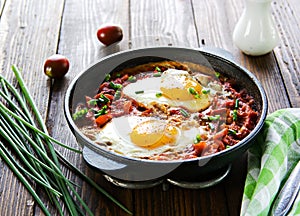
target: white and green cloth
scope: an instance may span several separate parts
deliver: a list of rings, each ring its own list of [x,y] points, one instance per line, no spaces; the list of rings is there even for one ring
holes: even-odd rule
[[[300,108],[289,108],[276,111],[268,116],[261,132],[258,136],[254,143],[250,148],[248,152],[248,171],[245,184],[241,211],[241,215],[251,216],[256,215],[264,216],[270,214],[272,204],[283,185],[298,162],[300,158]],[[299,193],[288,215],[300,215],[300,193]]]

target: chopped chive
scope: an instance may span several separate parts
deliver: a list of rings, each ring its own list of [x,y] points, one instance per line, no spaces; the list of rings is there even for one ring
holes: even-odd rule
[[[102,115],[107,114],[108,110],[107,109],[107,105],[104,105],[102,108],[95,113],[95,118],[96,118]]]
[[[144,90],[139,90],[141,91],[135,91],[135,94],[143,94],[144,92]]]
[[[201,140],[201,135],[199,134],[197,134],[194,140],[194,144],[199,143]]]
[[[235,102],[235,109],[238,109],[239,103],[239,99],[236,99]]]
[[[158,98],[162,96],[162,94],[163,93],[160,92],[156,93],[156,97],[158,97]]]
[[[218,79],[220,77],[220,73],[219,72],[215,72],[215,75]]]
[[[108,98],[103,94],[101,94],[99,100],[98,98],[99,101],[104,103],[105,104],[106,104],[111,100]]]
[[[230,148],[231,146],[230,145],[226,145],[226,149]]]
[[[155,68],[155,71],[160,72],[161,72],[161,70],[157,65]]]
[[[89,109],[85,108],[83,109],[82,109],[73,114],[72,118],[74,119],[72,120],[77,120],[85,115],[88,111],[88,110]]]
[[[26,175],[30,177],[37,183],[41,183],[50,200],[57,209],[60,215],[64,215],[60,200],[65,203],[65,208],[69,211],[70,215],[93,215],[93,213],[75,189],[73,183],[65,177],[61,169],[60,163],[58,159],[66,164],[69,168],[73,170],[85,180],[106,196],[125,211],[130,214],[132,214],[129,210],[99,186],[83,173],[79,171],[76,167],[66,160],[54,147],[52,141],[67,149],[80,153],[82,151],[70,147],[61,143],[48,135],[47,128],[28,90],[18,69],[13,64],[12,69],[17,79],[20,89],[20,93],[6,80],[0,75],[1,84],[0,87],[1,96],[6,95],[2,98],[11,106],[7,107],[0,101],[0,126],[1,136],[12,146],[17,156],[19,156],[18,160],[15,159],[6,148],[5,144],[0,141],[0,154],[5,160],[16,175],[31,193],[46,215],[50,215],[46,207],[41,200],[39,196],[31,185],[26,179]],[[26,171],[26,167],[22,168],[16,161],[20,160],[22,164],[26,164],[36,168],[40,175],[30,169]],[[31,154],[26,148],[34,149],[38,154]],[[49,175],[44,172],[43,167],[55,175]],[[14,104],[7,96],[16,100],[18,105]],[[33,119],[38,120],[36,125]],[[46,144],[48,149],[43,148]],[[29,110],[34,114],[31,116]],[[20,109],[24,113],[19,113]],[[25,153],[24,157],[20,153]],[[8,88],[11,94],[8,94]],[[28,160],[25,159],[28,155]]]
[[[153,74],[153,77],[161,77],[161,72],[157,72]]]
[[[213,125],[210,121],[209,126],[209,128],[212,130],[216,129],[215,128],[214,123]]]
[[[235,135],[237,132],[236,131],[232,129],[228,129],[228,133],[231,134]]]
[[[110,81],[108,80],[112,77],[111,76],[110,74],[106,74],[105,77],[104,81]]]
[[[216,115],[214,116],[208,116],[208,119],[211,121],[215,121],[220,119],[220,115]]]
[[[111,87],[115,90],[122,88],[122,85],[120,84],[115,84],[115,83],[111,81],[109,84],[110,86]]]
[[[197,95],[197,91],[193,88],[191,87],[189,88],[188,89],[189,93],[193,95]]]
[[[238,116],[236,108],[234,111],[233,109],[233,120],[236,121],[237,121]]]
[[[122,91],[118,90],[115,92],[114,99],[117,100],[121,98],[121,92]]]
[[[197,94],[193,97],[196,99],[202,98],[201,97],[201,95]]]
[[[210,91],[210,89],[202,89],[202,93],[204,94],[208,94]]]
[[[116,76],[117,77],[119,78],[121,75],[120,73],[117,73]]]
[[[189,117],[189,113],[185,110],[184,109],[180,109],[180,113],[185,117]]]
[[[136,77],[131,75],[128,79],[128,81],[132,83],[135,82],[136,82],[137,78]]]
[[[97,101],[99,100],[96,99],[92,99],[87,102],[88,104],[89,105],[93,106],[97,105]]]

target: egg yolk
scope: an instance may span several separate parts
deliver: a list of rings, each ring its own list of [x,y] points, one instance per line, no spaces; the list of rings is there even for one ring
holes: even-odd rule
[[[174,75],[172,78],[172,82],[168,81],[168,86],[163,86],[160,88],[163,94],[167,97],[173,100],[177,100],[184,101],[191,100],[195,99],[195,94],[201,94],[202,88],[202,86],[195,80],[185,75],[180,74],[178,75]],[[194,94],[193,95],[190,91],[191,88],[194,92]]]
[[[148,148],[155,148],[164,145],[169,144],[173,144],[175,143],[178,136],[178,132],[177,128],[171,125],[167,124],[167,122],[163,121],[154,120],[151,120],[143,122],[140,124],[135,126],[130,134],[131,141],[136,145],[141,147]]]

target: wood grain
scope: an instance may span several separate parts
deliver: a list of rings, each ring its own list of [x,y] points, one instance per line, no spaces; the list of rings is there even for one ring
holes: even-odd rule
[[[49,113],[47,119],[47,124],[52,136],[59,138],[62,142],[74,147],[78,147],[77,141],[69,129],[63,113],[63,103],[64,95],[72,79],[80,72],[107,55],[124,49],[128,49],[128,24],[128,3],[122,0],[112,1],[106,1],[102,0],[94,1],[66,1],[62,25],[62,29],[60,33],[60,40],[58,46],[58,52],[68,57],[71,65],[68,73],[65,79],[52,82],[51,101],[49,108]],[[92,190],[91,186],[74,176],[69,170],[65,170],[65,173],[81,186],[78,190],[93,212],[97,215],[124,215],[123,211],[116,207],[113,203],[100,193]],[[62,148],[58,148],[63,155],[73,164],[78,167],[91,178],[97,182],[101,186],[105,184],[105,188],[109,193],[113,195],[125,205],[131,209],[132,202],[131,191],[127,190],[117,189],[107,182],[98,171],[87,166],[81,156],[72,152]],[[100,26],[109,23],[114,23],[122,26],[124,33],[124,41],[116,46],[106,47],[99,42],[96,36],[97,31]],[[106,74],[106,71],[101,72]]]
[[[73,147],[78,147],[76,139],[68,128],[63,112],[64,95],[69,84],[76,75],[105,56],[123,50],[153,46],[217,47],[230,51],[236,61],[253,73],[261,81],[269,99],[269,113],[282,108],[300,106],[299,92],[300,52],[299,46],[300,20],[298,0],[274,1],[272,5],[272,12],[280,37],[280,43],[272,52],[264,56],[254,57],[244,55],[232,42],[232,32],[245,6],[245,1],[229,0],[164,0],[141,1],[137,0],[117,0],[109,1],[101,0],[89,1],[67,0],[63,1],[55,0],[0,0],[0,70],[9,80],[13,80],[13,75],[10,70],[11,64],[15,64],[22,69],[25,81],[43,117],[52,136]],[[220,184],[209,188],[196,190],[184,189],[166,184],[167,190],[161,185],[149,189],[133,190],[120,188],[107,182],[101,172],[87,165],[81,156],[60,147],[55,147],[73,164],[120,201],[137,215],[164,215],[168,216],[195,215],[239,215],[246,171],[246,153],[236,160],[228,177]],[[0,160],[0,215],[44,215],[31,196],[12,173],[5,163]],[[94,213],[99,216],[110,215],[127,215],[102,194],[96,191],[89,185],[76,176],[67,167],[62,167],[64,174],[79,186],[77,190]],[[71,66],[69,72],[64,79],[55,81],[44,76],[42,71],[44,60],[55,52],[64,55],[70,60]],[[99,42],[96,36],[97,29],[102,25],[108,23],[120,24],[123,30],[124,37],[121,43],[106,47]],[[57,212],[47,198],[42,199],[49,208],[54,216]],[[42,191],[37,186],[37,192],[45,197]]]
[[[12,64],[16,64],[16,66],[22,69],[24,80],[36,102],[36,104],[43,117],[45,117],[48,105],[49,96],[48,83],[46,78],[43,74],[42,67],[44,59],[50,54],[56,51],[60,21],[62,15],[63,1],[23,1],[7,0],[1,16],[0,31],[0,58],[1,74],[4,72],[8,80],[13,80],[13,74],[10,68]],[[34,203],[33,198],[8,168],[3,164],[3,171],[1,177],[0,215],[34,215]],[[51,17],[46,15],[51,13]],[[6,182],[6,187],[3,186]]]
[[[281,41],[279,46],[275,50],[276,58],[282,73],[282,76],[286,86],[286,90],[289,95],[289,100],[292,107],[300,107],[300,84],[299,86],[300,78],[300,42],[299,38],[300,30],[300,17],[296,10],[299,9],[299,2],[293,1],[278,1],[273,4],[273,14],[274,20],[277,26]],[[289,24],[286,24],[285,20],[289,20]],[[289,58],[293,55],[293,59]]]

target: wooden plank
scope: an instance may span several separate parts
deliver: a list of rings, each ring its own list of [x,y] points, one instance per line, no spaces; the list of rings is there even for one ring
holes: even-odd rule
[[[131,1],[131,7],[130,14],[133,25],[131,25],[131,32],[132,48],[136,48],[154,46],[166,46],[171,45],[175,46],[198,47],[201,45],[201,40],[198,39],[197,30],[195,27],[193,8],[190,1],[178,1],[174,0],[162,1],[157,0],[155,1]],[[205,212],[209,215],[227,215],[227,204],[221,201],[225,199],[225,193],[216,195],[216,191],[220,190],[220,185],[203,190],[188,190],[173,186],[167,191],[163,191],[160,185],[152,189],[140,190],[134,193],[135,204],[134,206],[136,215],[164,215],[169,216],[178,215],[198,215]],[[206,203],[202,200],[208,200],[207,205],[200,205],[200,203]],[[144,40],[143,36],[147,36],[148,40]],[[164,12],[167,7],[169,12]],[[154,198],[160,197],[159,201]]]
[[[28,1],[24,1],[20,2],[7,0],[1,17],[0,30],[0,59],[1,71],[5,71],[8,80],[13,80],[13,74],[10,69],[11,64],[15,64],[22,69],[24,80],[28,87],[42,115],[45,116],[47,111],[49,93],[47,80],[43,73],[43,62],[46,57],[56,49],[56,44],[58,40],[58,34],[61,14],[63,7],[63,2],[59,1]],[[1,177],[0,215],[33,215],[35,203],[32,197],[8,168],[3,165],[5,171]],[[51,14],[51,16],[45,16],[45,14]]]
[[[128,26],[128,1],[119,0],[111,1],[100,0],[94,1],[83,1],[72,0],[66,1],[60,35],[60,42],[58,48],[58,53],[66,56],[70,62],[70,71],[64,79],[53,82],[51,94],[51,101],[47,120],[47,124],[52,135],[67,144],[74,147],[79,147],[75,138],[69,129],[65,118],[63,114],[63,101],[66,90],[73,78],[80,72],[107,55],[121,50],[128,49],[129,33]],[[116,187],[106,181],[99,171],[92,168],[87,165],[81,156],[68,150],[62,148],[58,148],[61,153],[73,164],[78,167],[88,176],[130,209],[132,209],[132,191]],[[73,175],[69,170],[63,170],[67,175],[80,186],[77,190],[95,215],[127,215],[120,208],[116,206],[102,194],[96,191],[89,185]],[[99,42],[96,35],[97,30],[101,25],[110,23],[118,24],[122,27],[124,34],[123,40],[117,45],[106,47]]]
[[[300,15],[295,11],[299,11],[299,2],[294,0],[290,0],[288,1],[278,1],[273,4],[273,16],[278,29],[279,34],[281,40],[279,46],[275,50],[276,58],[280,68],[286,87],[292,107],[300,107],[300,84],[299,86],[300,78],[300,42],[299,38],[300,30]],[[290,20],[287,24],[286,20]],[[290,58],[291,55],[295,58]]]
[[[171,45],[176,46],[199,47],[197,33],[195,27],[192,7],[190,1],[181,1],[171,0],[161,1],[157,0],[149,1],[142,1],[134,0],[131,1],[130,16],[132,21],[131,32],[132,47],[137,48],[151,46],[166,46]],[[168,9],[166,14],[166,8]]]
[[[283,95],[278,101],[271,102],[269,108],[269,113],[281,108],[285,108],[290,106],[289,100],[283,93],[285,89],[283,81],[279,74],[273,71],[279,71],[278,65],[274,64],[265,64],[265,62],[276,62],[273,52],[263,56],[257,57],[253,57],[245,55],[234,45],[232,38],[232,33],[236,24],[244,9],[245,8],[244,1],[237,1],[233,0],[229,1],[221,0],[223,1],[194,1],[193,3],[198,31],[201,39],[206,41],[205,45],[218,47],[227,50],[233,54],[235,61],[243,66],[256,75],[256,76],[261,82],[269,98],[276,98],[276,95]],[[271,86],[277,86],[277,88],[271,88]]]

